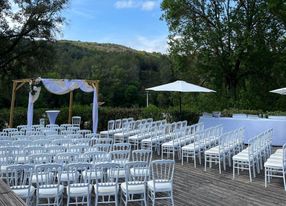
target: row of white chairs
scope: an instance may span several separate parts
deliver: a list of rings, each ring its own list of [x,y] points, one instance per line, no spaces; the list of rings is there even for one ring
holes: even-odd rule
[[[104,135],[108,137],[113,135],[113,134],[117,132],[121,132],[123,128],[127,126],[128,124],[126,123],[134,122],[134,118],[130,117],[129,118],[125,118],[113,120],[109,120],[107,124],[107,130],[103,131],[100,132],[101,135]],[[144,121],[146,120],[141,120]]]
[[[171,154],[174,160],[175,158],[176,153],[178,154],[178,158],[181,159],[181,148],[186,145],[194,141],[194,135],[198,132],[203,130],[204,126],[202,123],[198,123],[190,126],[181,127],[180,129],[174,129],[167,141],[163,142],[161,145],[161,151],[162,159],[166,153],[168,159]]]
[[[267,162],[266,161],[269,157],[271,155],[271,151],[272,147],[271,148],[273,130],[269,129],[254,137],[249,140],[247,148],[243,150],[237,154],[232,157],[233,163],[233,179],[235,178],[235,174],[237,170],[238,175],[240,170],[248,170],[249,174],[250,182],[252,182],[252,177],[256,178],[256,172],[259,173],[263,168],[263,162]]]
[[[267,187],[268,183],[270,183],[272,178],[274,177],[283,178],[284,189],[286,192],[286,182],[285,178],[286,172],[286,145],[285,143],[281,149],[278,149],[272,154],[270,156],[264,164],[265,178],[265,187]]]
[[[224,133],[218,138],[218,145],[209,149],[207,149],[204,153],[205,169],[204,169],[206,172],[207,166],[208,163],[210,168],[212,167],[212,163],[220,165],[219,166],[219,172],[221,175],[221,164],[223,161],[224,170],[226,170],[226,159],[228,159],[228,163],[231,168],[231,157],[243,150],[244,142],[244,128],[240,128],[235,130]]]
[[[130,122],[126,122],[122,127],[121,131],[116,131],[118,132],[113,133],[112,137],[114,138],[114,142],[128,142],[128,138],[131,136],[136,135],[141,132],[143,128],[148,128],[155,124],[161,124],[162,122],[163,121],[159,121],[153,122],[153,119],[149,118],[150,119],[146,119],[138,120]],[[165,124],[166,121],[167,120],[163,120]]]
[[[21,136],[27,136],[44,135],[64,135],[75,134],[79,134],[85,137],[85,135],[93,133],[90,131],[92,130],[82,129],[78,128],[80,127],[67,127],[67,129],[65,130],[59,130],[55,128],[46,128],[44,127],[39,130],[27,131],[16,131],[10,130],[10,132],[6,132],[4,131],[0,133],[0,136],[3,140],[3,137],[10,137],[15,139],[16,137]],[[11,129],[13,128],[8,128]],[[6,130],[8,129],[3,129]]]
[[[91,195],[93,189],[95,196],[95,205],[102,203],[114,203],[119,206],[118,200],[119,188],[121,188],[121,198],[125,205],[129,202],[139,201],[147,205],[147,192],[154,205],[156,199],[170,199],[174,206],[173,193],[173,183],[174,161],[170,160],[154,160],[151,165],[152,178],[148,180],[147,176],[149,172],[149,165],[144,162],[132,162],[125,164],[125,181],[119,184],[119,178],[120,165],[115,163],[102,163],[94,165],[87,163],[76,163],[68,164],[65,171],[63,165],[54,163],[34,166],[32,165],[17,165],[9,166],[6,173],[8,183],[11,187],[13,191],[25,200],[28,206],[33,204],[34,193],[36,193],[36,205],[62,205],[64,190],[66,190],[67,198],[67,205],[75,204],[78,205],[91,205]],[[65,183],[61,179],[63,172],[67,177]],[[36,178],[36,184],[32,185],[32,179],[34,175]],[[95,174],[95,182],[91,181],[92,174]],[[168,196],[156,196],[165,192]]]
[[[199,163],[201,164],[202,154],[203,156],[205,150],[212,147],[217,145],[219,136],[223,133],[222,132],[223,128],[221,124],[217,126],[205,129],[203,131],[197,132],[194,136],[193,142],[184,146],[181,148],[182,158],[182,166],[184,162],[184,158],[186,158],[188,163],[188,159],[191,158],[194,160],[194,165],[196,168],[196,162],[197,157],[199,159]]]

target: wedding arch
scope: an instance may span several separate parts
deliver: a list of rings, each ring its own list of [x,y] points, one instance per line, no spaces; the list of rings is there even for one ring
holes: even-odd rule
[[[99,80],[92,80],[70,79],[54,79],[42,78],[41,77],[34,79],[25,79],[13,80],[12,97],[11,102],[9,123],[9,127],[13,127],[13,120],[15,104],[15,100],[17,91],[25,84],[29,84],[29,96],[27,114],[27,125],[30,126],[33,124],[33,105],[37,100],[40,94],[41,88],[43,86],[50,92],[54,94],[61,95],[69,93],[69,106],[68,123],[71,123],[72,114],[73,94],[73,90],[78,89],[84,92],[89,93],[93,92],[93,97],[92,120],[92,126],[93,132],[97,132],[98,118],[98,102],[97,98],[98,94]]]

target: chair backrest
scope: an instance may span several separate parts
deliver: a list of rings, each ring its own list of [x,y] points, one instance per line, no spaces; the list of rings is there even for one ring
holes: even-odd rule
[[[59,191],[59,187],[61,180],[61,174],[63,170],[63,165],[59,164],[51,163],[49,164],[37,165],[35,168],[36,179],[37,189],[38,190],[43,187],[47,189],[50,188],[57,188]]]
[[[120,129],[121,127],[122,120],[120,119],[116,119],[115,122],[115,129]]]
[[[0,148],[1,147],[3,147],[12,146],[14,141],[11,140],[11,138],[10,136],[9,138],[10,140],[1,140]]]
[[[112,147],[112,144],[96,144],[95,147],[97,151],[99,151],[110,152]]]
[[[51,145],[53,146],[48,146],[47,148],[47,152],[51,154],[55,155],[59,153],[62,153],[66,151],[66,147],[58,145]]]
[[[108,121],[107,130],[114,130],[115,126],[115,121],[114,120],[110,120]]]
[[[39,154],[32,154],[28,156],[28,161],[32,164],[43,164],[52,163],[53,157],[53,155],[48,153],[43,153]]]
[[[25,147],[24,149],[26,152],[26,154],[39,154],[46,153],[47,149],[45,147],[41,146],[27,146],[29,147]]]
[[[83,129],[79,130],[75,133],[80,134],[84,139],[86,135],[91,133],[91,130]]]
[[[119,164],[113,163],[102,163],[100,164],[95,164],[93,170],[95,171],[96,177],[96,185],[95,190],[98,191],[100,187],[101,188],[107,187],[107,188],[111,186],[115,186],[116,190],[118,190],[118,186],[117,188],[118,183],[119,169]]]
[[[73,116],[72,119],[72,125],[78,127],[80,127],[81,123],[81,117],[79,116]]]
[[[69,185],[68,189],[67,187],[68,193],[69,195],[71,187],[75,187],[74,188],[78,187],[82,188],[84,186],[89,187],[90,181],[90,177],[91,179],[90,173],[92,166],[92,164],[86,163],[71,163],[66,166],[67,176],[67,181]],[[79,184],[74,184],[76,183],[81,183]]]
[[[32,145],[32,141],[30,140],[15,140],[17,141],[13,141],[13,145],[16,146],[23,147],[21,148],[26,147]],[[3,142],[0,143],[1,145],[2,143]]]
[[[125,164],[125,175],[126,189],[128,193],[128,186],[132,186],[141,185],[145,183],[150,173],[149,172],[149,168],[150,170],[149,164],[145,162],[130,162]]]
[[[143,149],[139,150],[133,150],[132,153],[132,161],[137,162],[137,161],[149,163],[147,164],[150,165],[152,158],[152,151],[150,150],[146,150]]]
[[[97,151],[87,151],[89,152],[85,152],[81,157],[81,159],[85,162],[87,162],[91,163],[92,162],[94,164],[99,163],[110,162],[111,159],[109,153],[105,152]]]
[[[110,152],[111,158],[113,162],[118,163],[121,165],[123,165],[127,162],[129,161],[130,151],[126,150],[115,150],[117,151],[112,151]]]
[[[15,132],[11,132],[9,133],[10,137],[21,135],[25,135],[26,134],[22,131],[13,131]]]
[[[131,144],[129,143],[116,143],[114,144],[113,145],[112,149],[113,151],[118,150],[126,150],[131,151]]]
[[[39,120],[39,124],[43,126],[45,126],[46,123],[45,118],[40,118]]]
[[[0,135],[1,137],[4,136],[8,136],[7,132],[2,131],[1,133],[0,131]]]
[[[175,165],[175,161],[173,160],[155,160],[151,162],[152,179],[154,180],[154,184],[156,182],[172,182],[173,180],[174,169]]]
[[[87,151],[87,146],[85,145],[73,145],[67,148],[67,152],[70,152],[80,154],[84,152],[86,149]]]
[[[28,193],[30,193],[30,189],[32,177],[34,171],[34,167],[35,166],[26,164],[24,165],[13,165],[7,166],[6,171],[7,182],[10,187],[13,186],[21,186],[23,189],[26,188],[28,189]]]
[[[79,154],[74,153],[70,152],[63,152],[65,153],[60,153],[56,154],[55,159],[54,157],[54,162],[61,164],[66,164],[78,162]]]
[[[72,143],[73,142],[69,139],[68,139],[62,138],[64,139],[56,139],[52,141],[53,146],[54,145],[58,145],[67,147],[71,145]]]
[[[113,142],[113,138],[100,138],[96,139],[96,144],[112,144]]]
[[[47,146],[52,142],[50,140],[46,138],[47,139],[43,139],[35,140],[31,143],[35,146]]]

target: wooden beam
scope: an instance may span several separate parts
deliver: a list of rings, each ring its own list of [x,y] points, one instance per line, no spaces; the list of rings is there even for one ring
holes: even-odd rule
[[[72,116],[72,112],[73,98],[73,91],[70,91],[69,104],[69,108],[68,119],[68,123],[71,124]]]
[[[16,91],[22,87],[25,83],[26,83],[28,82],[23,82],[21,83],[16,87]]]
[[[13,126],[13,120],[14,112],[15,102],[16,92],[16,88],[18,83],[15,81],[13,81],[12,96],[10,110],[9,126],[11,129]]]

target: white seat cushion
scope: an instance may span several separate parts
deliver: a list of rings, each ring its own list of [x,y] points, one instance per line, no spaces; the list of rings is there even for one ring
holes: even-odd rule
[[[60,185],[59,188],[59,194],[57,189],[56,187],[48,188],[50,187],[45,188],[43,187],[39,188],[38,192],[38,196],[41,198],[50,197],[54,197],[58,196],[62,194],[64,190],[64,186],[62,185]]]
[[[222,149],[220,152],[219,150],[219,146],[217,146],[212,148],[211,148],[205,151],[205,154],[219,154],[219,152],[222,153]]]
[[[139,194],[144,193],[145,191],[145,186],[144,182],[138,182],[138,184],[133,184],[133,185],[129,183],[128,186],[128,193]],[[126,192],[126,182],[122,182],[124,183],[121,183],[121,187],[122,191]]]
[[[240,161],[248,161],[249,159],[249,155],[248,154],[244,154],[238,153],[240,154],[235,155],[231,158],[233,158],[233,160]],[[250,161],[251,160],[254,158],[250,157]]]
[[[21,186],[12,186],[11,188],[13,192],[15,192],[19,197],[24,198],[28,198],[29,194],[28,193],[28,188],[21,188]],[[30,189],[30,196],[34,196],[33,195],[35,191],[35,187],[31,186]]]
[[[76,184],[72,184],[66,187],[68,188],[66,190],[69,196],[73,197],[88,196],[88,195],[91,191],[92,189],[92,185],[89,184],[88,187],[86,184],[74,183]],[[69,190],[70,187],[70,192]]]
[[[116,185],[108,186],[101,186],[101,184],[98,188],[98,192],[96,189],[97,185],[95,183],[94,188],[94,190],[97,195],[102,195],[111,194],[115,194],[118,190],[119,186],[118,185],[114,186]]]
[[[172,189],[172,183],[170,182],[165,182],[155,183],[155,191],[154,188],[153,180],[149,180],[147,184],[149,189],[153,191],[160,192],[164,192],[173,190]]]
[[[194,143],[192,143],[187,145],[186,145],[182,147],[183,152],[185,150],[186,151],[190,151],[199,150],[200,149],[199,145],[196,144],[196,147]]]
[[[282,170],[283,165],[281,159],[280,161],[278,160],[269,158],[264,164],[264,167],[279,168],[277,169],[281,168]]]

